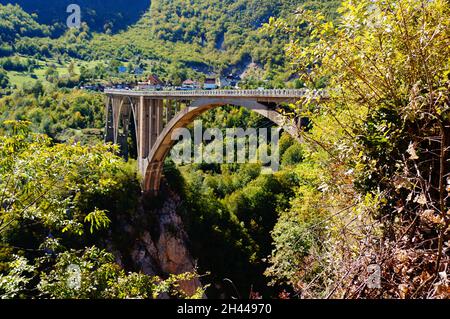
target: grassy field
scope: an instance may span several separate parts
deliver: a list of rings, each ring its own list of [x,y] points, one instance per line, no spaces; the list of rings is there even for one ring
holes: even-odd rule
[[[65,63],[63,64],[54,59],[49,59],[47,60],[38,60],[37,62],[39,66],[38,68],[34,69],[32,73],[26,72],[9,71],[7,72],[11,85],[18,87],[22,87],[25,85],[33,85],[36,81],[40,80],[45,86],[50,84],[45,78],[45,73],[48,67],[55,64],[59,76],[64,76],[69,74],[68,67],[70,63]],[[92,68],[99,63],[104,62],[100,60],[98,61],[88,61],[74,60],[75,64],[74,72],[77,74],[80,74],[80,69],[83,65],[88,68]],[[26,57],[17,56],[20,59],[26,59]]]

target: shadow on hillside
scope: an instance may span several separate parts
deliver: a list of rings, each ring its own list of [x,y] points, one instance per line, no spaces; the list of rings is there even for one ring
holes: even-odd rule
[[[60,33],[65,31],[63,27],[69,14],[65,12],[68,4],[77,4],[81,7],[82,21],[87,23],[91,31],[116,33],[121,30],[125,29],[129,26],[135,24],[150,7],[151,0],[111,0],[106,2],[103,0],[9,0],[0,0],[0,4],[19,4],[27,13],[36,13],[38,16],[38,23],[51,25],[58,24],[57,32]]]

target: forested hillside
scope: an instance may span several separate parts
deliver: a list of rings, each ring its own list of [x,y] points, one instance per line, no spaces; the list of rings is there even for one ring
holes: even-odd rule
[[[9,43],[13,43],[16,39],[27,36],[32,37],[42,37],[50,35],[50,31],[49,27],[41,25],[36,21],[36,17],[24,11],[18,6],[7,5],[1,7],[0,14],[0,34],[2,45],[2,47]],[[6,55],[6,52],[2,53]]]
[[[7,56],[16,53],[45,59],[62,57],[86,61],[102,61],[119,60],[125,63],[131,62],[135,65],[145,65],[148,69],[176,82],[183,80],[190,76],[198,77],[209,73],[220,74],[230,72],[241,74],[251,62],[255,62],[266,72],[265,76],[269,81],[277,78],[280,83],[290,76],[283,56],[283,47],[288,39],[281,35],[272,38],[258,30],[272,17],[292,14],[298,6],[325,11],[330,18],[336,17],[337,1],[305,1],[301,0],[283,1],[212,1],[206,0],[186,1],[152,1],[150,8],[144,11],[146,1],[133,2],[131,9],[125,1],[116,1],[105,7],[96,2],[81,3],[83,25],[80,31],[72,30],[62,33],[67,14],[64,6],[65,2],[55,1],[56,6],[45,6],[39,1],[37,6],[32,2],[24,1],[23,8],[10,6],[2,7],[2,13],[5,17],[0,33],[4,42],[1,48],[0,55]],[[112,22],[116,16],[120,16],[120,22]],[[128,15],[139,16],[135,20]],[[113,29],[119,32],[111,35]]]
[[[181,62],[181,67],[187,66],[206,72],[236,71],[233,66],[240,70],[252,61],[258,63],[267,70],[276,71],[283,66],[284,61],[283,48],[286,38],[270,37],[259,31],[263,24],[268,22],[270,17],[276,17],[282,15],[291,15],[299,5],[314,10],[324,10],[330,18],[336,16],[337,1],[306,1],[302,0],[280,1],[245,1],[241,0],[215,1],[204,0],[176,1],[157,0],[152,2],[151,8],[137,24],[126,32],[110,38],[103,36],[96,37],[93,42],[99,52],[108,51],[120,56],[122,51],[125,57],[131,52],[148,58],[161,60],[165,62]],[[125,39],[132,39],[131,44]]]

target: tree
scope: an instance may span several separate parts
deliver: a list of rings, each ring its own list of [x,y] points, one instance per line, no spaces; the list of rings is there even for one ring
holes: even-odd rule
[[[73,77],[75,74],[75,66],[76,66],[74,61],[73,60],[71,61],[70,62],[68,66],[68,72],[70,77]]]
[[[49,66],[45,72],[45,79],[50,82],[53,83],[57,83],[57,82],[59,78],[59,74],[57,70],[55,64],[54,66],[53,64]]]
[[[295,21],[272,20],[268,28],[283,29],[295,39],[287,47],[288,56],[309,88],[326,85],[327,101],[314,101],[321,104],[320,110],[309,100],[305,100],[301,110],[309,110],[303,115],[311,119],[313,129],[303,134],[307,141],[308,157],[318,163],[321,177],[322,205],[327,205],[333,221],[328,235],[330,239],[302,258],[305,271],[299,273],[301,286],[311,273],[308,269],[321,269],[323,281],[315,280],[317,291],[304,292],[332,296],[340,293],[344,297],[368,296],[373,297],[448,297],[448,285],[440,274],[449,258],[443,249],[443,243],[448,240],[449,210],[447,179],[449,171],[450,121],[449,91],[450,87],[450,38],[449,2],[441,0],[424,1],[416,0],[364,1],[344,1],[339,11],[342,16],[336,25],[326,19],[323,15],[305,11],[298,14]],[[363,285],[358,289],[353,282],[364,283],[364,273],[369,263],[378,263],[390,289],[370,290]],[[285,260],[281,250],[273,256],[274,265],[280,265]],[[331,239],[336,235],[350,230],[357,235]],[[332,264],[323,264],[323,255],[331,257]],[[310,37],[307,44],[299,39],[306,34]],[[406,266],[409,274],[397,272]],[[313,261],[318,263],[319,268],[311,267]],[[326,278],[336,278],[332,285]]]
[[[0,68],[0,88],[7,88],[9,84],[9,79],[7,74],[6,71]]]
[[[39,80],[35,82],[29,90],[29,92],[33,94],[36,98],[43,94],[44,92],[44,87],[41,81]]]
[[[112,173],[116,171],[120,159],[115,157],[110,148],[106,146],[83,147],[79,145],[52,145],[50,139],[43,135],[34,134],[29,131],[29,122],[17,122],[5,121],[9,134],[0,137],[0,188],[3,194],[0,218],[0,233],[12,231],[18,226],[19,221],[26,223],[31,220],[37,220],[51,229],[64,232],[68,231],[80,234],[84,232],[83,226],[85,213],[77,214],[67,214],[67,210],[72,210],[76,203],[80,199],[80,195],[96,191],[107,191],[115,182],[110,178]]]
[[[186,298],[191,296],[185,295],[178,285],[180,281],[194,279],[193,274],[173,275],[168,279],[163,280],[156,276],[152,277],[137,273],[126,273],[115,263],[113,255],[95,247],[89,247],[79,254],[73,251],[67,251],[60,254],[53,269],[48,274],[43,272],[38,288],[44,295],[59,299],[151,299],[155,299],[159,297],[163,294],[168,294],[169,296]],[[199,290],[198,294],[194,297],[198,298],[202,296],[203,292]],[[68,271],[72,265],[74,272]]]
[[[195,274],[185,274],[173,276],[166,280],[135,273],[127,274],[114,260],[113,255],[95,246],[81,248],[90,234],[106,229],[111,221],[110,212],[99,208],[89,208],[95,205],[94,198],[100,198],[111,192],[115,192],[125,170],[122,159],[115,155],[118,151],[114,146],[101,144],[89,146],[58,144],[54,145],[49,137],[30,132],[29,122],[5,121],[6,133],[0,137],[0,244],[7,246],[14,246],[15,255],[9,254],[6,268],[0,274],[0,298],[48,297],[53,298],[157,298],[162,292],[174,296],[187,297],[179,287],[179,281],[193,279]],[[200,289],[196,295],[188,297],[201,297],[204,292]]]
[[[302,146],[300,144],[296,143],[295,143],[286,150],[281,159],[281,164],[290,166],[298,164],[304,159],[303,150]]]

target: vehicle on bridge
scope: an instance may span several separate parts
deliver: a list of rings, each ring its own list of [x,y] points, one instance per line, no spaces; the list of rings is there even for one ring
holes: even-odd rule
[[[218,87],[217,80],[214,78],[206,78],[204,83],[203,88],[205,90],[216,90]]]
[[[103,85],[95,84],[97,85],[93,85],[87,84],[89,85],[85,85],[78,87],[82,90],[98,92],[102,92],[106,89],[105,88]]]
[[[184,91],[189,90],[195,90],[200,89],[200,84],[196,81],[189,79],[188,79],[183,82],[181,87],[177,87],[176,90],[180,90]]]

